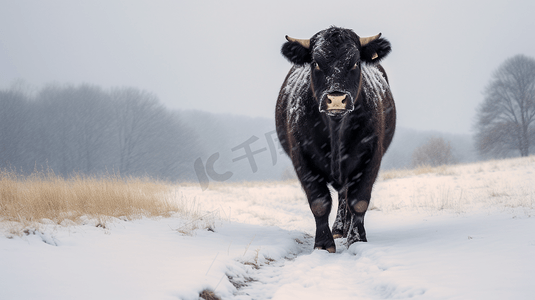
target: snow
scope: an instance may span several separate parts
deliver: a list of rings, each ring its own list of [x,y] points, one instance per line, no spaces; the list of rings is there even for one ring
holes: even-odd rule
[[[300,117],[304,114],[303,104],[301,103],[303,95],[306,95],[306,91],[310,88],[310,78],[311,68],[309,64],[306,64],[302,66],[294,65],[289,74],[285,85],[283,88],[283,92],[288,98],[288,110],[289,114],[288,118],[292,121],[294,125],[298,122]]]
[[[199,186],[178,186],[174,198],[189,199],[191,208],[202,211],[202,218],[194,219],[181,215],[168,218],[143,219],[132,221],[115,220],[102,229],[89,220],[83,225],[63,226],[47,223],[21,236],[10,234],[8,222],[0,223],[0,299],[198,299],[200,290],[210,289],[223,299],[510,299],[532,299],[535,289],[532,282],[535,275],[535,190],[532,183],[535,166],[535,157],[440,168],[429,173],[402,172],[398,175],[383,174],[374,187],[373,200],[365,220],[369,243],[356,243],[347,248],[341,240],[337,240],[337,254],[313,249],[314,221],[305,197],[297,182],[218,184],[203,192]]]
[[[390,90],[388,83],[379,70],[375,65],[372,64],[362,63],[361,73],[363,77],[363,89],[368,99],[373,99],[376,108],[378,106],[378,102],[382,102],[382,100]]]

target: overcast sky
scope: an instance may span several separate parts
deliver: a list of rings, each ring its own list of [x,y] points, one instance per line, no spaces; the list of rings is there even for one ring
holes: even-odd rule
[[[19,78],[38,88],[50,82],[78,84],[88,83],[106,87],[136,87],[155,93],[166,106],[173,109],[192,109],[273,118],[277,95],[290,65],[279,53],[286,34],[300,38],[308,38],[319,31],[333,25],[352,29],[362,37],[380,33],[392,43],[393,52],[382,63],[388,73],[398,111],[398,126],[424,130],[435,130],[453,133],[471,133],[477,105],[483,100],[482,92],[494,70],[507,58],[521,53],[535,58],[535,0],[477,1],[355,1],[202,1],[71,1],[16,1],[0,0],[0,88],[7,88]]]

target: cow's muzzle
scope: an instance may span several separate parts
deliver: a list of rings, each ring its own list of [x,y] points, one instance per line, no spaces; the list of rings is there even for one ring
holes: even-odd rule
[[[352,103],[351,98],[347,93],[337,92],[333,92],[326,95],[323,100],[322,107],[324,112],[331,116],[341,116],[353,110],[353,106]]]

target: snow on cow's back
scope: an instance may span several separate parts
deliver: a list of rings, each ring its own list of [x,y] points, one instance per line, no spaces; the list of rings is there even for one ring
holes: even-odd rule
[[[300,116],[304,114],[304,111],[302,103],[302,97],[305,97],[307,91],[310,87],[310,71],[311,73],[310,65],[306,65],[300,66],[295,65],[290,72],[285,85],[282,92],[285,94],[288,100],[288,119],[294,124],[298,121]]]
[[[363,80],[363,84],[362,88],[368,99],[373,99],[373,104],[377,107],[379,103],[383,101],[383,99],[387,97],[387,93],[390,93],[389,85],[385,78],[381,72],[375,65],[371,64],[363,63],[361,69],[361,75]]]

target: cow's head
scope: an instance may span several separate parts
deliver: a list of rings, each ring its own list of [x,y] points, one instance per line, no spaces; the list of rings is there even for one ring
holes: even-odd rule
[[[390,43],[379,35],[369,37],[360,37],[351,30],[336,27],[332,27],[319,32],[309,39],[297,39],[286,36],[287,42],[283,45],[281,52],[289,61],[297,65],[310,65],[311,71],[311,88],[314,96],[318,102],[320,111],[332,116],[342,116],[353,110],[360,91],[361,81],[361,66],[363,62],[372,64],[377,63],[391,52]]]

